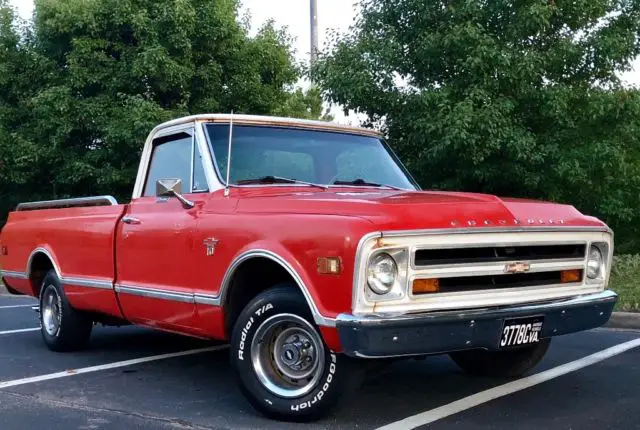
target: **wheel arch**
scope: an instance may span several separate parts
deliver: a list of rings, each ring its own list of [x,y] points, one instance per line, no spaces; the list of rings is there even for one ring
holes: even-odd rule
[[[302,294],[313,316],[315,323],[320,326],[335,327],[335,319],[324,317],[320,312],[314,300],[308,285],[298,271],[290,262],[279,253],[263,248],[246,250],[239,254],[233,261],[225,273],[221,286],[219,297],[219,303],[224,308],[226,314],[229,309],[230,300],[234,282],[242,269],[247,267],[247,263],[259,261],[268,262],[283,271],[297,287]],[[230,331],[231,327],[227,324],[226,330]],[[230,315],[232,319],[234,315]]]
[[[53,269],[59,279],[63,279],[56,259],[52,251],[46,247],[38,247],[32,251],[27,261],[26,272],[25,272],[30,282],[34,297],[39,297],[40,290],[42,282],[49,270]]]

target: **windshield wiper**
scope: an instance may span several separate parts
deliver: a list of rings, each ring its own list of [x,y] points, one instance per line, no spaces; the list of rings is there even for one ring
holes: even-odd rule
[[[281,183],[298,184],[310,186],[319,188],[327,190],[328,186],[289,178],[276,176],[266,176],[259,178],[242,180],[235,183],[239,185],[254,184],[274,184]]]
[[[331,185],[344,185],[361,186],[365,186],[385,188],[389,188],[395,190],[404,190],[401,188],[390,185],[366,181],[362,178],[358,178],[350,181],[338,180],[334,180]]]

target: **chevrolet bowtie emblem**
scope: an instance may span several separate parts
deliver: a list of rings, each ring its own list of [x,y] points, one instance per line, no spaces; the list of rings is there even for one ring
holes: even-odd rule
[[[510,263],[505,265],[505,270],[504,268],[505,273],[512,273],[510,274],[523,273],[528,272],[530,269],[530,265],[529,263],[521,262],[517,262],[513,263]]]
[[[204,239],[203,244],[206,248],[206,255],[209,256],[213,256],[215,252],[216,248],[216,246],[219,242],[219,240],[212,238],[208,238]]]

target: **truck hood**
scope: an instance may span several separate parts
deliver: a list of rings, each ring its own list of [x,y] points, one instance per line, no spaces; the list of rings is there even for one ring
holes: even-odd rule
[[[381,230],[401,230],[482,227],[577,226],[605,227],[603,223],[596,218],[583,215],[572,206],[531,200],[501,198],[491,195],[454,192],[406,191],[359,189],[340,189],[324,191],[294,189],[290,187],[279,188],[271,188],[241,189],[237,211],[247,213],[274,213],[321,214],[360,217],[368,220]]]

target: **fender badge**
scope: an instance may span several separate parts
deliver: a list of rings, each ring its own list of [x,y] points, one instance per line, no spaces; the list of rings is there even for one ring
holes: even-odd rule
[[[505,273],[509,273],[513,274],[520,273],[525,273],[529,271],[530,269],[530,265],[529,263],[521,262],[516,262],[514,263],[510,263],[505,265],[505,270],[504,268]]]
[[[207,238],[203,240],[203,244],[206,248],[206,256],[213,256],[215,252],[216,248],[216,246],[219,242],[220,241],[214,238]]]

